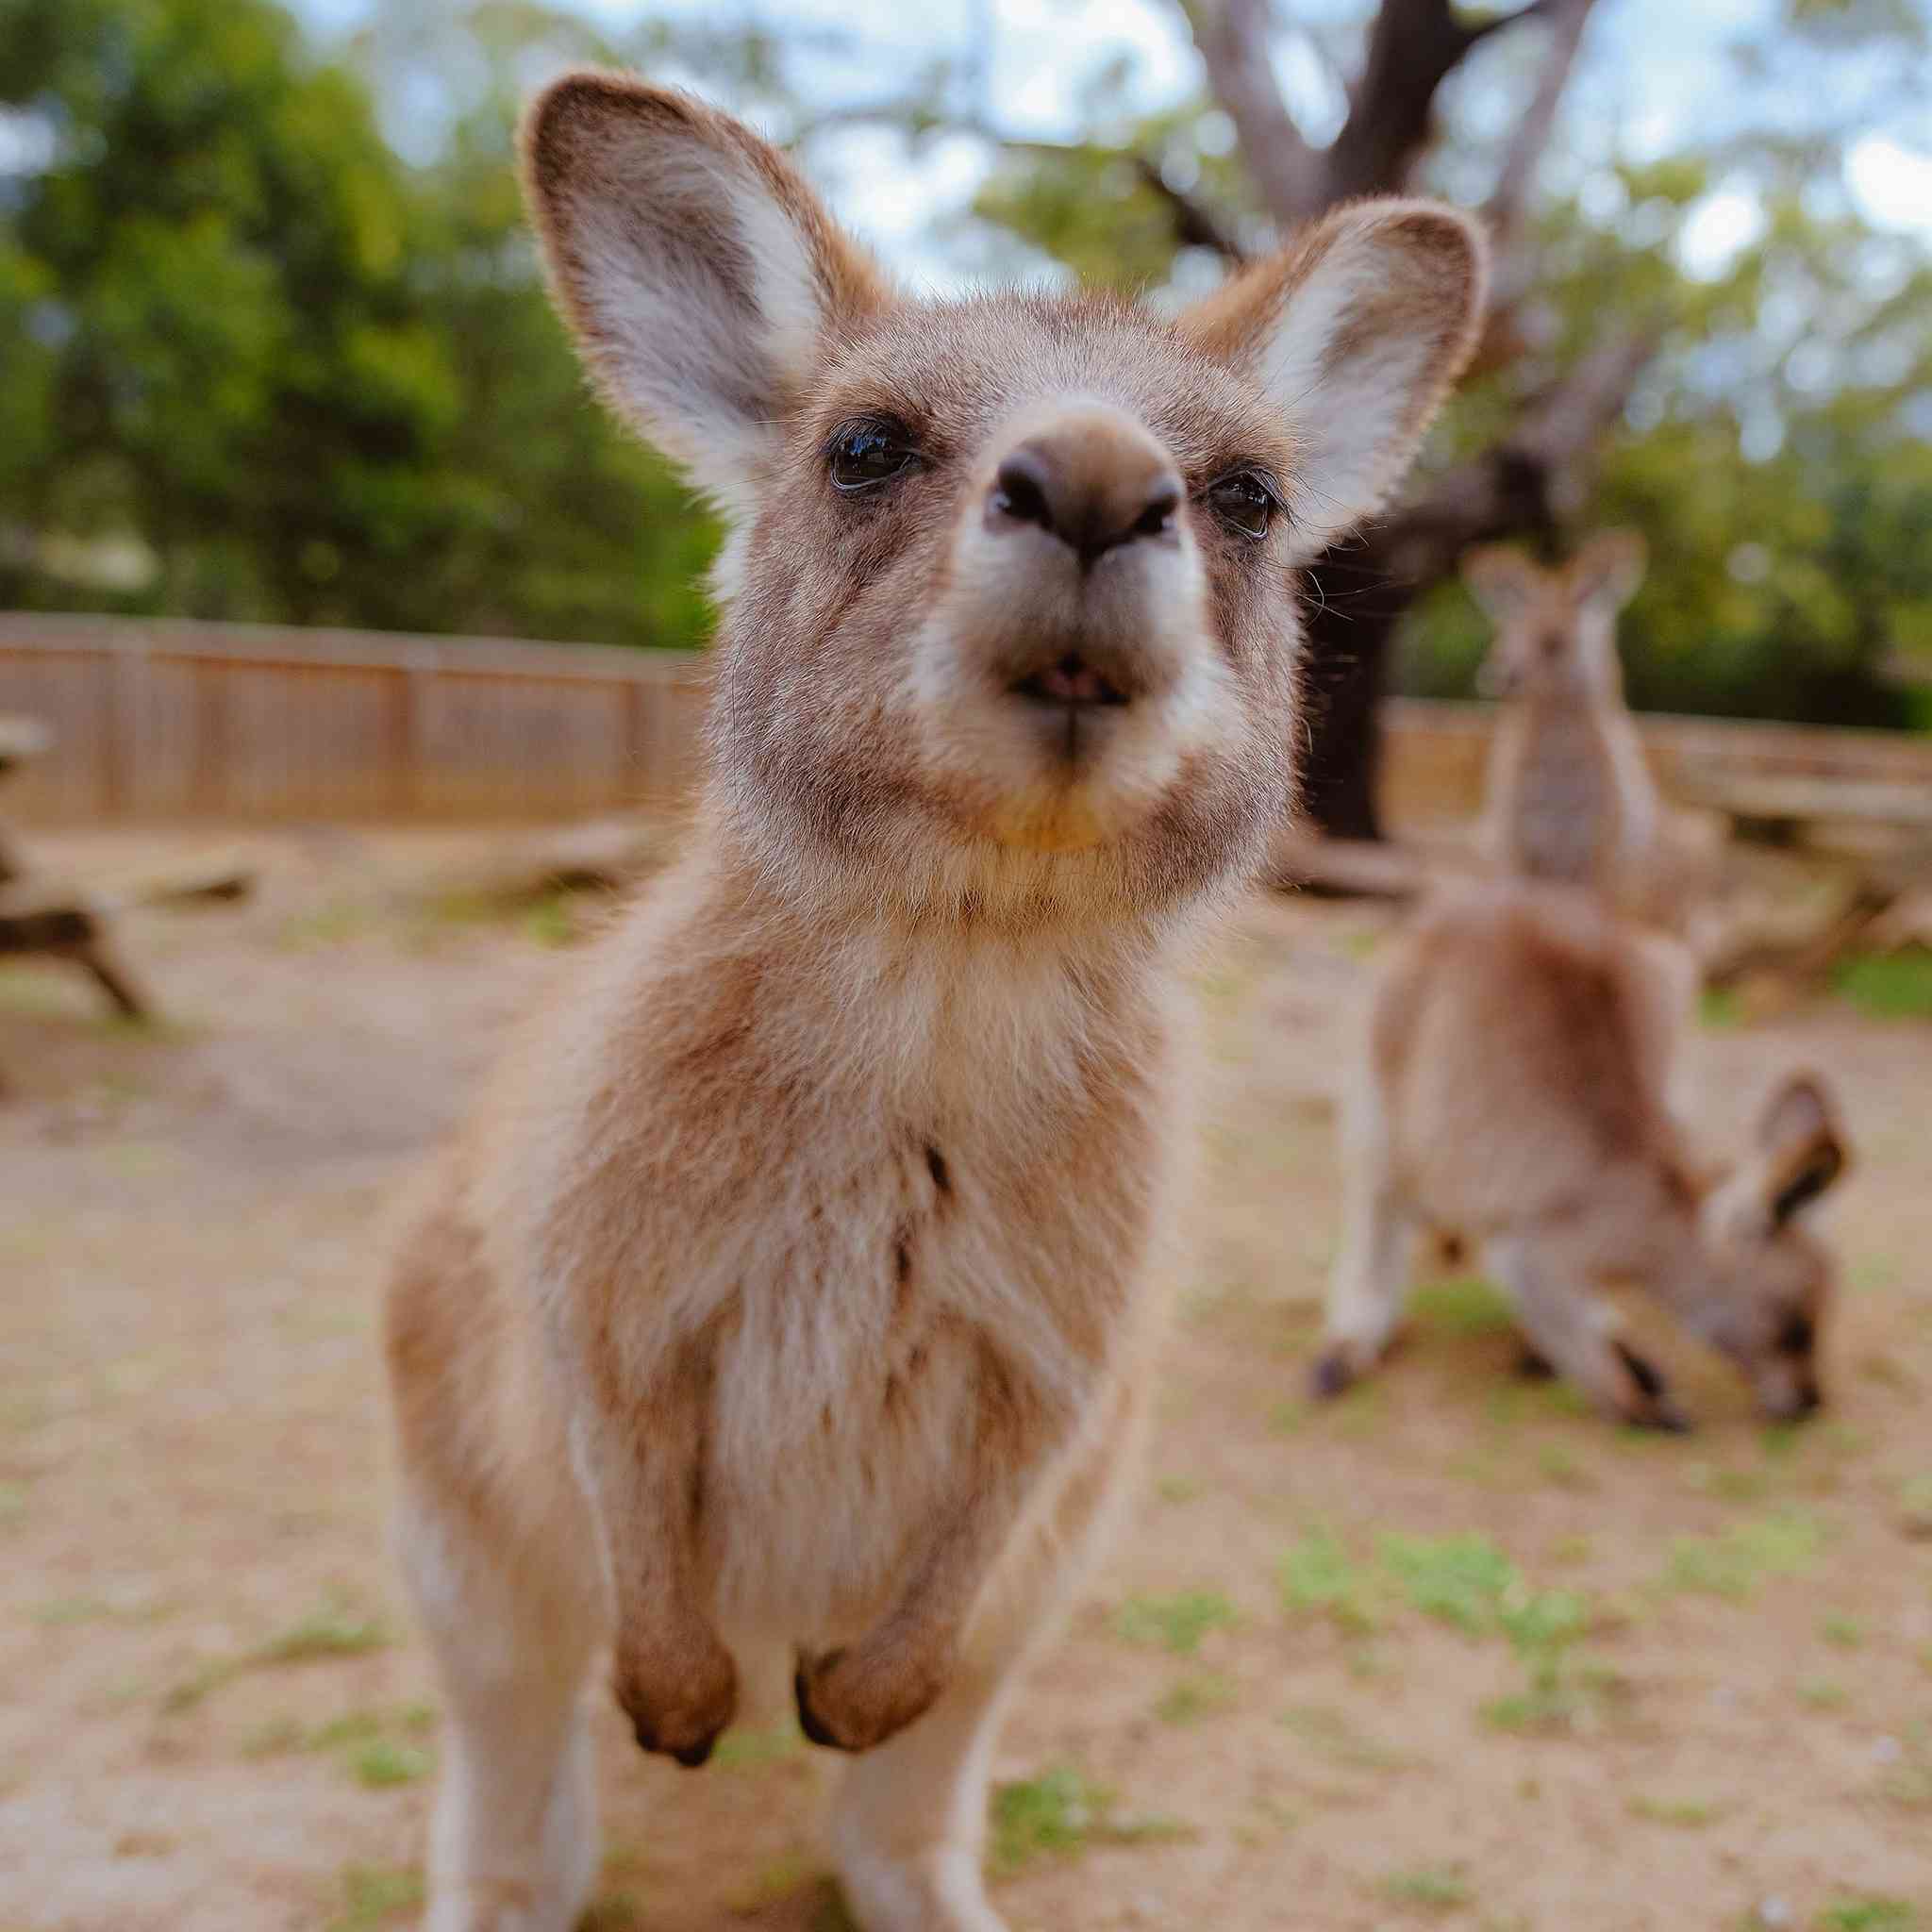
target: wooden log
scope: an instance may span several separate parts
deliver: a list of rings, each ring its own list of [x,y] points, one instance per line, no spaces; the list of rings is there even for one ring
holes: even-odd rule
[[[0,957],[42,957],[69,960],[90,973],[124,1017],[138,1020],[149,1017],[149,1004],[110,945],[96,912],[80,893],[37,877],[0,887]]]

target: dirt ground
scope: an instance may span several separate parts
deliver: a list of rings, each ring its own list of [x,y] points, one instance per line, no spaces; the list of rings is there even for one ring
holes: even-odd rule
[[[1714,1134],[1735,1130],[1781,1067],[1809,1061],[1840,1080],[1859,1158],[1829,1214],[1845,1259],[1825,1417],[1799,1432],[1765,1432],[1726,1374],[1674,1340],[1663,1345],[1703,1425],[1684,1440],[1623,1435],[1510,1373],[1512,1341],[1479,1282],[1434,1284],[1388,1374],[1337,1407],[1311,1412],[1301,1393],[1338,1213],[1332,1097],[1343,1070],[1342,1025],[1387,916],[1282,899],[1256,903],[1202,982],[1217,1056],[1208,1172],[1141,1506],[1002,1740],[993,1846],[998,1899],[1018,1932],[1164,1926],[1373,1928],[1440,1923],[1481,1932],[1779,1927],[1898,1932],[1932,1914],[1932,1024],[1869,1021],[1830,1001],[1775,1024],[1706,1029],[1697,1041]],[[413,1156],[452,1118],[508,1018],[557,965],[570,908],[496,919],[412,902],[405,888],[455,858],[463,841],[319,834],[245,841],[264,885],[246,908],[130,916],[125,944],[167,1015],[147,1034],[104,1023],[90,987],[49,969],[0,972],[0,1929],[9,1932],[341,1932],[408,1923],[439,1736],[434,1687],[383,1549],[385,1434],[374,1341],[382,1204]],[[637,1756],[611,1711],[601,1723],[608,1862],[595,1926],[827,1932],[842,1923],[815,1841],[816,1757],[786,1731],[739,1734],[702,1777]],[[42,837],[34,856],[103,873],[182,857],[181,841]]]

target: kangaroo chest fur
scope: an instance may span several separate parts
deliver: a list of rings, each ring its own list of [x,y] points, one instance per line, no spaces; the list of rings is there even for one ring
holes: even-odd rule
[[[1538,875],[1584,883],[1616,854],[1621,835],[1620,801],[1608,752],[1595,720],[1583,707],[1542,707],[1525,727],[1513,837],[1526,870]]]
[[[1095,974],[1046,945],[1025,952],[860,939],[806,955],[781,947],[714,951],[684,922],[646,911],[634,931],[614,936],[585,996],[552,1039],[558,1102],[517,1126],[497,1156],[523,1205],[504,1264],[582,1353],[600,1351],[618,1379],[641,1391],[682,1351],[708,1376],[700,1537],[716,1614],[744,1632],[835,1640],[874,1616],[958,1462],[991,1388],[1016,1381],[1071,1426],[1099,1379],[1117,1371],[1168,1193],[1177,1083],[1163,976]],[[650,1454],[648,1411],[641,1415],[639,1454]]]

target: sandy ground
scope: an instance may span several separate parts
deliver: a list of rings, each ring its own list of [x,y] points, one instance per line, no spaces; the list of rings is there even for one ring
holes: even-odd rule
[[[1829,1003],[1775,1024],[1700,1035],[1713,1132],[1741,1121],[1779,1067],[1812,1061],[1840,1079],[1860,1158],[1831,1215],[1846,1257],[1826,1418],[1797,1434],[1762,1431],[1721,1369],[1664,1343],[1704,1426],[1683,1441],[1624,1436],[1508,1374],[1512,1341],[1478,1286],[1437,1286],[1387,1374],[1336,1407],[1310,1412],[1300,1394],[1337,1214],[1332,1093],[1380,914],[1258,902],[1203,981],[1217,1058],[1208,1167],[1143,1496],[1120,1545],[1009,1724],[999,1756],[996,1895],[1016,1928],[1467,1925],[1474,1932],[1776,1926],[1895,1932],[1932,1918],[1932,1024],[1864,1021]],[[125,943],[168,1015],[149,1035],[104,1024],[90,988],[48,969],[0,974],[0,1929],[248,1932],[408,1924],[439,1733],[434,1687],[383,1551],[384,1425],[374,1346],[381,1209],[399,1174],[455,1112],[509,1016],[557,965],[567,912],[490,921],[400,908],[394,887],[452,857],[458,841],[318,835],[253,841],[265,889],[245,910],[131,916]],[[703,1777],[637,1757],[611,1712],[601,1722],[609,1862],[594,1925],[830,1932],[842,1923],[815,1840],[816,1757],[784,1732],[741,1735]],[[35,856],[103,872],[182,855],[166,841],[40,839]]]

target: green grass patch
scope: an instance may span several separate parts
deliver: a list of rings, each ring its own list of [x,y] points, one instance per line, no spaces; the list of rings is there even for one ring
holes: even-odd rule
[[[1698,1001],[1698,1016],[1700,1024],[1707,1029],[1722,1031],[1735,1029],[1744,1023],[1746,1015],[1743,1000],[1737,989],[1728,987],[1713,987],[1703,989]]]
[[[164,1693],[160,1705],[165,1713],[177,1714],[194,1708],[215,1690],[247,1671],[358,1656],[383,1647],[390,1640],[382,1623],[359,1612],[341,1597],[330,1597],[297,1624],[252,1650],[237,1657],[206,1660]]]
[[[734,1729],[719,1740],[710,1761],[716,1767],[726,1771],[748,1772],[796,1759],[804,1755],[805,1741],[796,1725],[768,1729]]]
[[[411,1868],[388,1868],[358,1865],[345,1869],[341,1881],[342,1910],[328,1924],[327,1932],[370,1932],[422,1905],[425,1891],[420,1873]]]
[[[359,1613],[344,1598],[330,1596],[306,1617],[251,1653],[247,1661],[254,1666],[270,1667],[361,1655],[383,1647],[390,1641],[387,1630],[378,1619]]]
[[[1632,1818],[1682,1829],[1699,1829],[1715,1823],[1721,1815],[1720,1807],[1705,1801],[1661,1798],[1640,1793],[1627,1800],[1626,1810]]]
[[[1453,1867],[1423,1867],[1393,1874],[1383,1879],[1379,1888],[1382,1896],[1391,1904],[1434,1915],[1443,1915],[1465,1909],[1474,1902],[1474,1892],[1464,1874]]]
[[[1409,1295],[1409,1311],[1418,1321],[1443,1333],[1457,1336],[1479,1336],[1509,1331],[1516,1326],[1516,1318],[1508,1301],[1491,1282],[1480,1276],[1457,1277],[1419,1287]]]
[[[1842,961],[1833,978],[1838,994],[1869,1017],[1888,1020],[1932,1018],[1932,952],[1915,949],[1897,953],[1856,955]]]
[[[1177,1725],[1189,1725],[1235,1708],[1239,1702],[1239,1690],[1233,1679],[1222,1674],[1204,1674],[1182,1678],[1170,1687],[1154,1707],[1156,1716],[1163,1723]]]
[[[420,1741],[433,1726],[434,1711],[427,1705],[410,1704],[391,1712],[357,1709],[309,1728],[285,1713],[257,1726],[241,1740],[241,1753],[246,1758],[263,1758],[298,1753],[335,1753],[346,1773],[366,1790],[389,1789],[417,1782],[433,1769],[433,1756]]]
[[[1903,1757],[1887,1771],[1880,1781],[1880,1795],[1896,1807],[1914,1812],[1932,1811],[1932,1724],[1918,1723],[1912,1726],[1904,1742]]]
[[[1280,1560],[1278,1575],[1284,1605],[1291,1614],[1302,1617],[1325,1617],[1346,1634],[1360,1635],[1374,1630],[1380,1623],[1380,1581],[1357,1564],[1334,1532],[1324,1529],[1307,1532]]]
[[[414,1783],[427,1774],[433,1765],[430,1754],[417,1747],[402,1744],[387,1738],[378,1738],[358,1747],[348,1759],[354,1779],[365,1789],[379,1790]]]
[[[1195,1655],[1205,1636],[1212,1630],[1231,1626],[1238,1620],[1235,1606],[1222,1593],[1211,1591],[1190,1591],[1169,1597],[1133,1596],[1122,1604],[1109,1621],[1114,1634],[1132,1643],[1161,1647],[1175,1655]]]
[[[1796,1687],[1796,1696],[1807,1707],[1820,1710],[1831,1710],[1844,1708],[1850,1703],[1850,1693],[1841,1682],[1827,1677],[1812,1676],[1800,1681]]]
[[[633,1894],[623,1891],[602,1893],[591,1903],[578,1921],[574,1932],[630,1932],[630,1928],[641,1927],[647,1923],[644,1908]]]
[[[734,1915],[749,1916],[804,1892],[823,1889],[828,1882],[821,1861],[793,1850],[764,1860],[734,1892],[726,1907]]]
[[[1414,1762],[1413,1758],[1362,1731],[1344,1713],[1327,1707],[1296,1707],[1283,1713],[1281,1723],[1310,1751],[1338,1765],[1357,1770],[1386,1772],[1406,1768]]]
[[[1595,1491],[1599,1486],[1598,1481],[1576,1453],[1565,1444],[1549,1441],[1540,1446],[1537,1453],[1537,1469],[1542,1479],[1557,1487],[1580,1493]]]
[[[1432,1538],[1391,1535],[1383,1537],[1379,1548],[1382,1561],[1418,1610],[1477,1636],[1494,1627],[1503,1594],[1520,1578],[1514,1563],[1489,1540],[1474,1533]]]
[[[991,1799],[988,1867],[995,1877],[1008,1877],[1043,1859],[1073,1857],[1096,1843],[1133,1843],[1177,1840],[1192,1836],[1191,1828],[1177,1821],[1159,1817],[1130,1819],[1120,1816],[1116,1793],[1091,1781],[1077,1766],[1064,1763],[1050,1767],[1034,1778],[1008,1782],[996,1787]]]
[[[1823,1909],[1816,1922],[1822,1932],[1912,1932],[1922,1923],[1917,1908],[1907,1901],[1888,1897],[1843,1899]]]
[[[1866,1638],[1862,1624],[1855,1617],[1842,1613],[1827,1613],[1820,1622],[1820,1635],[1827,1642],[1840,1649],[1855,1650],[1861,1648]]]
[[[1907,1534],[1922,1538],[1932,1538],[1932,1474],[1920,1474],[1906,1479],[1899,1489],[1899,1507],[1903,1524]]]
[[[163,1692],[159,1702],[160,1710],[167,1715],[184,1714],[197,1707],[214,1691],[234,1679],[246,1667],[242,1659],[227,1658],[205,1660]]]
[[[1809,1518],[1796,1513],[1783,1513],[1739,1524],[1718,1536],[1673,1538],[1663,1581],[1667,1589],[1740,1600],[1749,1596],[1765,1578],[1801,1574],[1811,1568],[1824,1541],[1821,1527]]]

